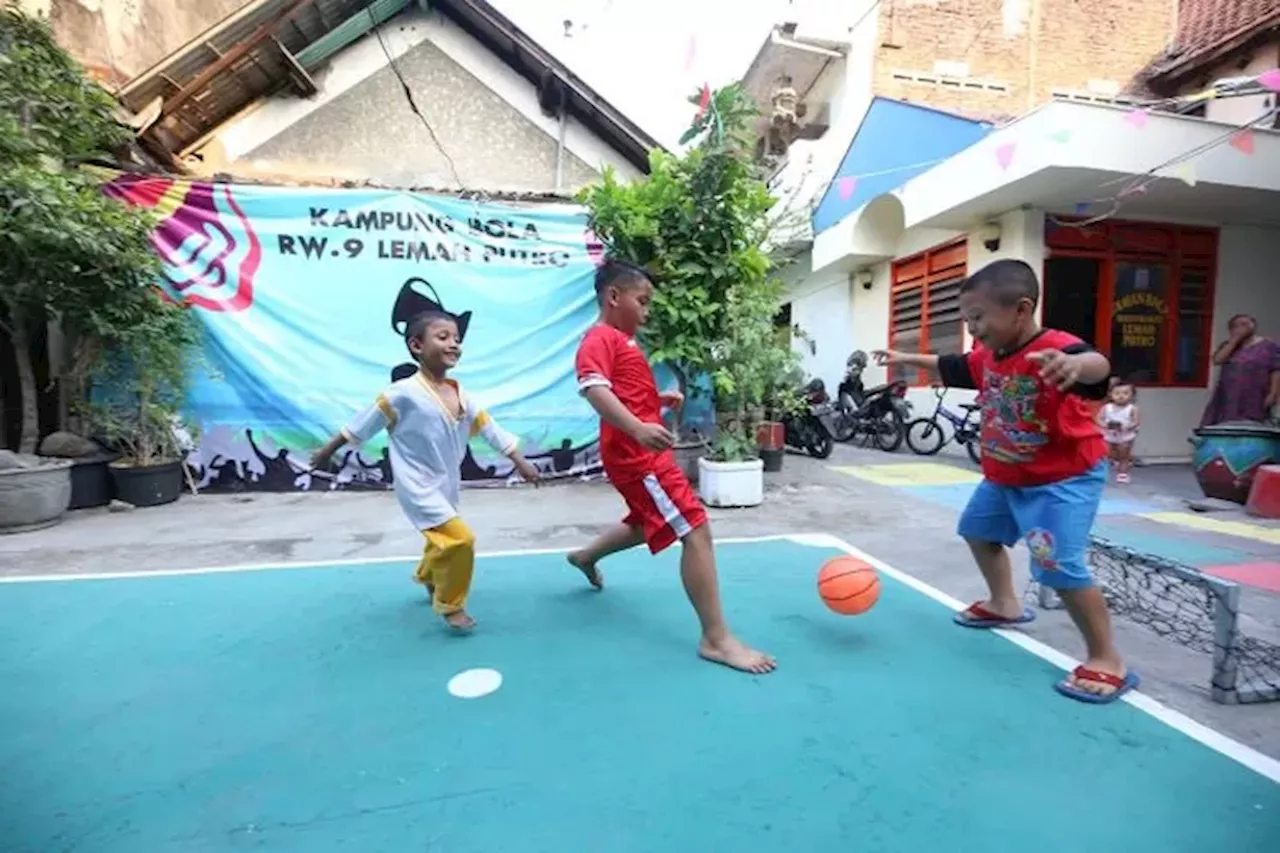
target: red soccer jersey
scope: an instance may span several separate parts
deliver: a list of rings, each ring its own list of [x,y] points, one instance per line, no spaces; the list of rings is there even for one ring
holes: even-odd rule
[[[644,423],[662,424],[661,404],[655,378],[646,356],[635,340],[613,327],[599,323],[587,333],[579,347],[576,359],[576,370],[580,391],[596,386],[609,387],[626,409]],[[608,423],[601,423],[601,458],[607,474],[615,483],[639,479],[654,470],[661,457],[670,453],[652,451]]]
[[[963,355],[947,355],[939,358],[939,373],[946,386],[977,389],[982,406],[982,465],[984,477],[995,483],[1010,486],[1036,486],[1059,481],[1086,473],[1106,456],[1106,446],[1088,400],[1102,399],[1107,393],[1107,380],[1093,385],[1079,385],[1064,392],[1045,384],[1039,377],[1040,366],[1026,358],[1030,353],[1054,348],[1069,354],[1090,351],[1090,347],[1071,334],[1054,330],[1044,330],[1018,351],[1001,355],[985,347]]]

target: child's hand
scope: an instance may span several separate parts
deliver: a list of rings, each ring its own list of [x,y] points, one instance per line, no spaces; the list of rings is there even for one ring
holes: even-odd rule
[[[673,389],[663,392],[659,395],[660,401],[663,405],[678,413],[683,407],[685,398],[682,392],[677,389]]]
[[[1045,349],[1028,354],[1027,359],[1040,366],[1040,377],[1047,383],[1062,391],[1069,389],[1077,383],[1081,372],[1081,364],[1078,356],[1066,354],[1056,349]]]
[[[541,472],[525,458],[520,456],[513,459],[515,469],[526,482],[534,484],[536,486],[540,484],[542,480]]]
[[[877,365],[882,366],[886,366],[896,364],[902,360],[903,354],[897,351],[891,350],[874,350],[871,354]]]
[[[642,423],[631,436],[638,442],[650,450],[663,451],[671,448],[675,441],[674,435],[664,426],[658,424]]]

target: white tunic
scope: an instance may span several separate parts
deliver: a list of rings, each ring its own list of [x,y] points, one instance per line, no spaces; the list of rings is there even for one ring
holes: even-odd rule
[[[499,453],[510,455],[519,447],[516,437],[503,430],[454,383],[462,409],[462,417],[450,410],[425,377],[420,373],[389,385],[369,409],[359,415],[343,429],[343,436],[352,444],[362,444],[387,429],[394,489],[404,512],[414,526],[422,531],[437,527],[458,515],[461,481],[461,467],[470,437],[479,434]]]

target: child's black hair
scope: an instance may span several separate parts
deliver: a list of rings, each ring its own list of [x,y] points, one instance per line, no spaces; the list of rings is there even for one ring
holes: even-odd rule
[[[438,322],[447,322],[457,324],[457,319],[446,311],[428,310],[416,314],[406,326],[405,335],[406,345],[413,340],[422,338],[431,324]]]
[[[1122,386],[1130,388],[1131,401],[1136,403],[1138,396],[1138,390],[1134,382],[1129,378],[1113,374],[1108,381],[1108,396],[1114,388]]]
[[[1030,299],[1033,308],[1038,304],[1040,289],[1038,280],[1033,268],[1024,261],[1012,259],[1003,259],[991,262],[967,278],[961,286],[960,293],[987,290],[998,304],[1008,307],[1014,306],[1023,299]]]
[[[619,259],[608,259],[597,269],[595,277],[595,290],[598,301],[603,301],[604,296],[610,287],[625,289],[636,286],[645,281],[653,283],[652,275],[641,266]]]

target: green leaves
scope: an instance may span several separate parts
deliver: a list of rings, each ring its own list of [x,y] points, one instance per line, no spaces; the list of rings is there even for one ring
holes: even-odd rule
[[[92,374],[116,374],[127,363],[134,372],[127,382],[119,375],[110,377],[126,390],[129,412],[176,406],[196,331],[193,321],[182,309],[163,301],[154,286],[160,274],[160,262],[150,245],[152,215],[105,196],[96,177],[79,170],[78,163],[108,156],[132,135],[114,119],[115,103],[109,94],[86,76],[81,67],[56,44],[45,22],[22,14],[12,0],[0,0],[0,322],[10,324],[20,317],[37,324],[56,314],[75,351],[73,387],[83,388]],[[138,415],[134,420],[141,430],[157,419]],[[33,399],[37,389],[23,386],[23,397]]]
[[[578,195],[589,209],[593,230],[613,254],[644,266],[653,273],[657,286],[648,322],[640,336],[652,359],[673,368],[688,395],[687,376],[703,373],[711,378],[718,418],[716,457],[735,459],[755,457],[754,425],[762,417],[765,404],[797,361],[788,344],[778,337],[773,324],[784,297],[783,284],[771,276],[772,262],[764,247],[770,231],[769,213],[775,202],[759,175],[752,156],[754,105],[739,84],[712,92],[708,109],[694,120],[683,141],[700,140],[680,157],[656,150],[650,154],[651,173],[646,180],[622,185],[608,168],[599,183]],[[700,92],[689,100],[698,105]]]

